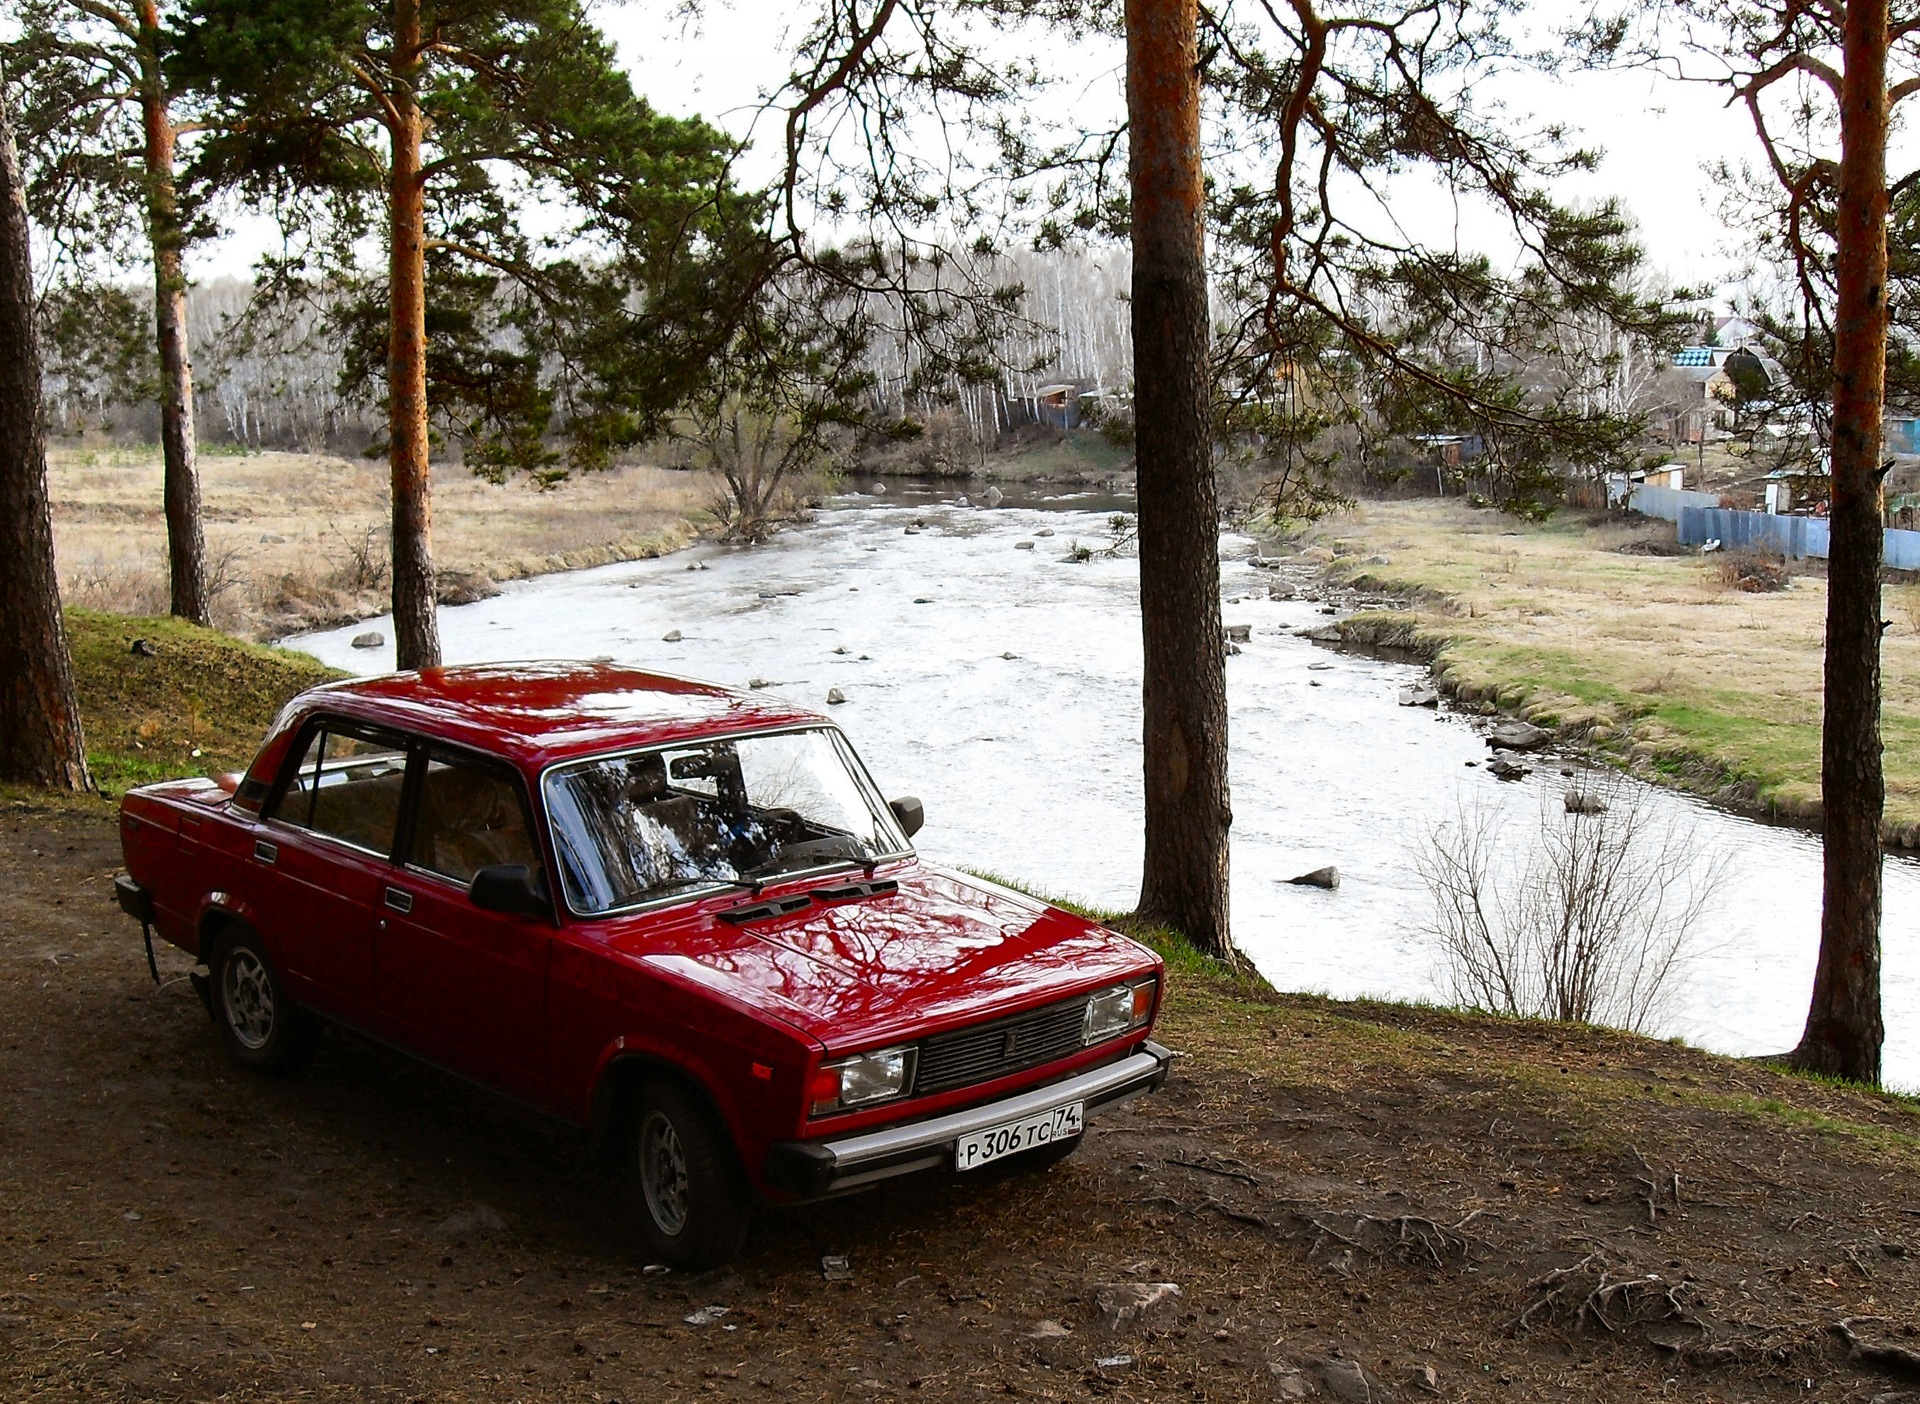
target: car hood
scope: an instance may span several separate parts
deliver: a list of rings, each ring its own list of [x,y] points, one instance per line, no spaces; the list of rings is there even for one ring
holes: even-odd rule
[[[875,1046],[1030,1008],[1157,968],[1157,956],[1132,940],[1022,894],[958,874],[917,864],[893,874],[898,891],[824,906],[817,904],[787,916],[733,926],[714,918],[730,902],[712,905],[668,919],[631,919],[610,943],[624,956],[770,1014],[836,1051]]]

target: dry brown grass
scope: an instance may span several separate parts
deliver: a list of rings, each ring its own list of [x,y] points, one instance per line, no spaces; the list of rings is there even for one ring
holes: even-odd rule
[[[1590,523],[1566,515],[1537,527],[1457,503],[1428,501],[1369,503],[1365,517],[1329,520],[1315,535],[1346,562],[1334,568],[1417,593],[1416,621],[1440,652],[1437,668],[1444,682],[1468,699],[1484,700],[1615,748],[1643,768],[1806,817],[1818,812],[1825,581],[1816,569],[1794,577],[1786,589],[1759,594],[1726,587],[1716,562],[1691,555],[1656,555],[1674,536],[1668,523]],[[1911,844],[1920,834],[1920,604],[1920,587],[1893,587],[1888,612],[1906,608],[1917,627],[1886,632],[1883,657],[1887,818],[1892,834]],[[1361,564],[1375,553],[1389,556],[1388,565]]]
[[[203,450],[202,465],[209,561],[219,626],[258,639],[387,609],[386,543],[388,495],[384,462],[277,452],[229,454]],[[545,494],[523,484],[494,487],[449,464],[434,473],[434,551],[444,586],[483,591],[487,582],[656,554],[686,543],[706,517],[707,484],[697,475],[637,465],[585,477]],[[168,595],[160,462],[156,447],[86,449],[63,445],[49,456],[56,543],[63,590],[70,605],[135,616],[165,613]]]

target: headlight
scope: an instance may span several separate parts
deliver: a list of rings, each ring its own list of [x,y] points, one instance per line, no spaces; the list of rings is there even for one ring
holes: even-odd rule
[[[817,1116],[880,1102],[904,1095],[911,1086],[916,1054],[913,1047],[898,1047],[835,1060],[822,1065],[814,1076],[810,1094],[811,1115]]]
[[[1083,1044],[1090,1045],[1145,1026],[1151,1018],[1157,986],[1157,977],[1098,991],[1088,998],[1083,1026]]]

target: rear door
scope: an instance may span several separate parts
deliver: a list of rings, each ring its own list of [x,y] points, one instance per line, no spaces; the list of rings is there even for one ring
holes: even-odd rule
[[[544,886],[544,868],[520,777],[510,765],[428,744],[421,753],[402,860],[383,882],[374,940],[378,1001],[384,1026],[397,1038],[437,1061],[531,1101],[548,1101],[546,1006],[547,961],[556,929],[551,918],[499,913],[477,908],[467,896],[475,872],[494,864],[523,864]]]
[[[295,745],[291,769],[269,797],[246,859],[264,899],[257,904],[265,935],[295,997],[350,1023],[373,1024],[373,911],[384,881],[390,874],[408,762],[408,745],[398,734],[352,722],[320,718]]]

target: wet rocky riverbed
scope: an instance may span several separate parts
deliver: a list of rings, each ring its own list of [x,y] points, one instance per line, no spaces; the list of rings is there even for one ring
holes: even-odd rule
[[[840,501],[811,524],[752,550],[706,545],[666,558],[518,582],[493,598],[441,612],[448,661],[609,656],[665,671],[765,688],[834,715],[889,794],[917,793],[929,817],[917,844],[925,855],[1115,908],[1135,898],[1141,852],[1137,563],[1125,550],[1109,556],[1109,514],[1126,503],[1110,490],[959,506],[953,489],[923,487]],[[1237,942],[1277,987],[1347,996],[1449,999],[1444,975],[1423,928],[1432,907],[1411,855],[1429,829],[1467,807],[1493,807],[1516,845],[1562,805],[1563,763],[1537,758],[1526,778],[1503,783],[1488,771],[1487,719],[1401,702],[1427,679],[1421,665],[1335,653],[1302,635],[1362,599],[1331,595],[1305,574],[1255,567],[1253,542],[1230,536],[1222,539],[1224,619],[1239,638],[1228,662],[1232,736],[1234,930]],[[1646,804],[1724,874],[1658,1030],[1732,1054],[1781,1050],[1799,1034],[1817,943],[1820,857],[1815,836],[1755,822],[1676,793],[1646,789]],[[1886,887],[1886,1075],[1894,1085],[1920,1086],[1920,863],[1890,859]],[[392,635],[388,620],[291,639],[325,661],[363,673],[392,667],[391,649],[351,646],[366,630]],[[1329,865],[1339,870],[1337,890],[1289,881]]]

